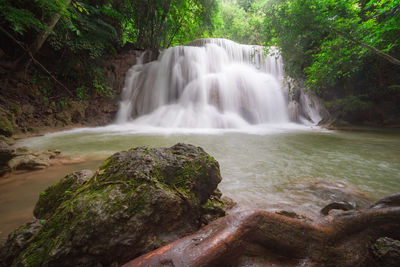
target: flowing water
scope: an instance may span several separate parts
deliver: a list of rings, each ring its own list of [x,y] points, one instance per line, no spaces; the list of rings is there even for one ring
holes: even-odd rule
[[[400,192],[400,131],[367,130],[354,132],[343,132],[327,131],[311,125],[321,117],[313,99],[300,95],[300,101],[307,103],[301,112],[303,124],[298,124],[290,121],[288,94],[284,84],[280,57],[266,57],[255,51],[258,47],[241,46],[227,41],[209,40],[192,43],[192,47],[179,47],[166,50],[157,61],[132,67],[128,74],[116,123],[105,127],[79,129],[20,140],[18,145],[25,145],[35,149],[60,149],[65,155],[82,157],[86,162],[73,165],[55,166],[45,170],[9,176],[0,180],[0,235],[1,239],[15,227],[32,217],[33,206],[41,191],[71,171],[87,168],[94,169],[108,156],[115,152],[138,146],[160,147],[171,146],[180,141],[202,147],[219,161],[223,179],[219,187],[224,195],[231,197],[243,208],[253,207],[271,210],[285,209],[316,217],[320,209],[327,204],[347,197],[346,193],[357,198],[373,200],[391,193]]]

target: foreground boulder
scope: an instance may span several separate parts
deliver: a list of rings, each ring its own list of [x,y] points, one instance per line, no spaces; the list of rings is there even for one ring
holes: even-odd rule
[[[100,266],[119,265],[197,230],[210,219],[225,215],[220,195],[216,189],[221,179],[218,162],[199,147],[182,144],[177,144],[170,148],[153,149],[141,147],[117,153],[107,159],[93,176],[80,172],[68,176],[42,193],[35,209],[35,215],[42,226],[38,227],[37,223],[28,224],[18,229],[10,235],[0,254],[0,262],[5,266]],[[31,224],[36,228],[30,229]]]

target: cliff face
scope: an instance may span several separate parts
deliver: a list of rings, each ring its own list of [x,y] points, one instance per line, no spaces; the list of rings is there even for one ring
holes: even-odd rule
[[[84,98],[77,96],[72,96],[65,97],[58,95],[51,95],[47,92],[43,92],[44,88],[34,82],[35,76],[28,73],[14,73],[12,74],[4,72],[0,73],[0,135],[9,136],[20,133],[39,133],[55,129],[60,129],[73,126],[99,126],[108,124],[112,122],[118,109],[119,95],[121,93],[125,80],[125,75],[130,68],[137,63],[137,59],[143,54],[142,61],[147,62],[155,59],[159,54],[155,52],[134,50],[126,50],[114,55],[107,56],[99,63],[99,67],[104,71],[105,79],[105,84],[112,89],[113,94],[107,96],[89,95]],[[56,86],[51,78],[47,77],[51,86]]]

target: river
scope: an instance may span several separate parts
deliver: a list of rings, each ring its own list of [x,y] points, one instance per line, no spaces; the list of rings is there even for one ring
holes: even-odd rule
[[[203,147],[206,151],[216,158],[220,164],[223,179],[219,187],[224,195],[231,197],[242,207],[255,207],[274,211],[284,209],[311,216],[317,216],[320,208],[341,197],[334,194],[320,194],[314,184],[319,181],[332,181],[334,185],[350,188],[352,192],[364,196],[372,201],[383,196],[400,191],[400,130],[368,130],[349,132],[329,131],[314,127],[307,127],[296,124],[288,124],[284,126],[259,126],[247,131],[229,130],[150,129],[126,130],[127,127],[115,126],[81,129],[20,140],[18,144],[28,146],[35,149],[60,149],[65,156],[80,157],[85,161],[76,164],[53,166],[45,170],[12,175],[0,180],[0,224],[1,238],[5,237],[11,230],[32,218],[33,207],[41,191],[72,171],[83,169],[96,169],[106,157],[115,152],[138,146],[148,146],[153,147],[170,146],[178,142],[183,142]]]

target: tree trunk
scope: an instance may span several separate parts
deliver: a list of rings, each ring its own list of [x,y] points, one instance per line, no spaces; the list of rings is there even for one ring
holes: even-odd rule
[[[373,245],[378,238],[385,236],[400,239],[400,207],[396,205],[400,198],[400,194],[383,199],[390,201],[389,205],[381,201],[378,205],[366,210],[337,212],[312,222],[287,217],[273,213],[259,210],[251,210],[235,212],[210,224],[194,234],[183,238],[128,262],[122,267],[155,266],[241,266],[244,261],[249,266],[249,259],[258,264],[261,262],[268,266],[347,266],[351,267],[360,266],[370,266],[383,263],[374,258]]]
[[[159,49],[162,38],[161,34],[167,15],[168,15],[171,3],[171,0],[169,0],[164,3],[164,8],[162,16],[157,29],[156,34],[154,37],[156,42],[155,47],[153,47]],[[163,34],[166,35],[166,33]]]
[[[47,24],[47,29],[43,30],[37,37],[30,47],[28,51],[16,61],[16,69],[19,70],[23,69],[27,63],[32,59],[30,58],[35,56],[35,55],[40,49],[44,43],[47,39],[53,29],[58,22],[62,15],[60,10]],[[65,0],[65,6],[67,6],[70,4],[71,0]]]

